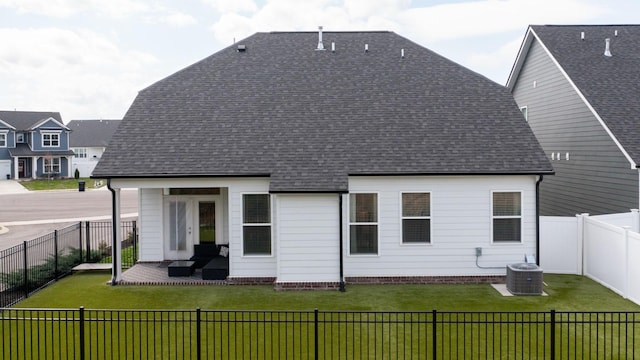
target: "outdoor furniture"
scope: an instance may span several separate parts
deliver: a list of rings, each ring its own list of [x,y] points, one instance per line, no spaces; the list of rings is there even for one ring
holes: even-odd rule
[[[193,274],[195,267],[195,261],[185,260],[178,261],[174,261],[168,265],[168,277],[179,277],[190,276]]]
[[[228,277],[229,261],[228,257],[218,256],[210,260],[202,269],[202,280],[224,280]]]

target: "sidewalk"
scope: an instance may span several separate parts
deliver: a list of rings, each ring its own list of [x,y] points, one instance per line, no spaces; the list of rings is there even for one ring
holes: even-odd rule
[[[21,185],[17,181],[13,180],[0,180],[0,195],[10,194],[14,194],[29,193],[29,190],[28,190]]]

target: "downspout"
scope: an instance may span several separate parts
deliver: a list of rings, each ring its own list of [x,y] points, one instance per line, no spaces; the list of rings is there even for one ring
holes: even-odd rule
[[[118,239],[117,236],[117,221],[116,223],[117,216],[116,205],[117,207],[116,198],[116,192],[111,186],[111,178],[107,178],[107,187],[112,194],[112,257],[112,278],[111,285],[113,286],[117,285],[118,272],[119,270],[117,265],[118,263],[117,258],[119,255],[117,250],[116,252]]]
[[[343,198],[342,194],[338,194],[339,198],[339,278],[340,276],[339,291],[341,292],[345,292],[344,271],[344,262],[343,239]]]
[[[540,201],[539,196],[540,192],[539,187],[540,189],[540,184],[543,180],[543,175],[539,175],[539,177],[536,183],[536,265],[540,266],[540,210],[539,212]]]

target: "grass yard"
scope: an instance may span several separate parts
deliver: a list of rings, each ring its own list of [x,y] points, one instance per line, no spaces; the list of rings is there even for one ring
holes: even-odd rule
[[[98,188],[106,185],[106,181],[87,178],[81,178],[77,180],[75,178],[65,179],[51,178],[53,179],[38,179],[19,181],[20,184],[27,189],[32,191],[47,190],[51,190],[78,189],[78,181],[85,181],[85,189],[91,189]]]
[[[224,310],[310,310],[316,308],[323,310],[428,311],[435,309],[442,311],[547,311],[551,309],[562,311],[640,311],[640,307],[586,277],[545,274],[545,292],[550,296],[525,296],[503,297],[489,285],[348,285],[345,293],[334,291],[274,291],[272,286],[111,286],[106,284],[111,274],[82,272],[65,278],[35,294],[14,306],[25,308],[77,308],[81,306],[91,309],[191,309],[195,308]]]

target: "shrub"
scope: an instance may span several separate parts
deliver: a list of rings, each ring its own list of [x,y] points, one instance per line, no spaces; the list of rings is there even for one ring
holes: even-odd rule
[[[76,168],[74,173],[74,177],[77,181],[79,179],[80,175],[79,169]]]

